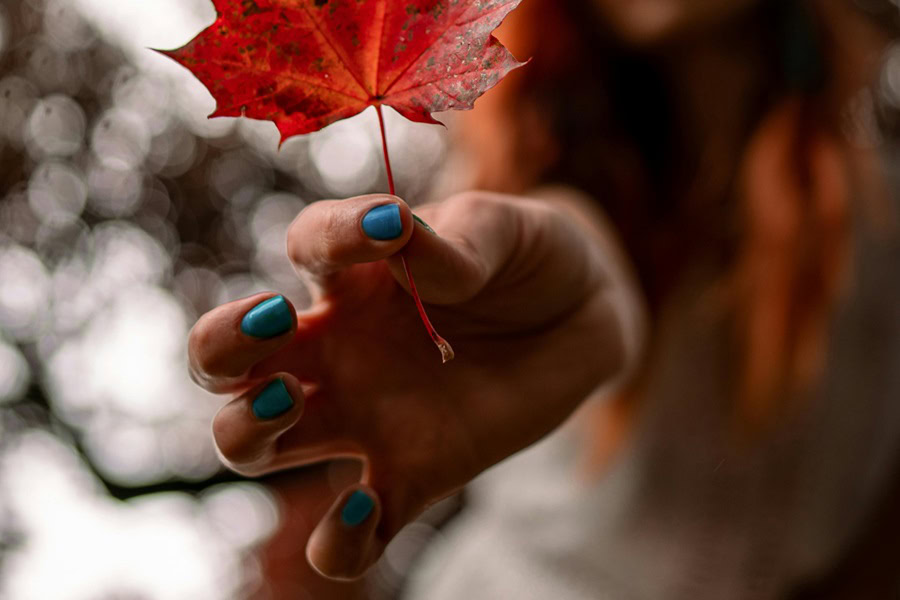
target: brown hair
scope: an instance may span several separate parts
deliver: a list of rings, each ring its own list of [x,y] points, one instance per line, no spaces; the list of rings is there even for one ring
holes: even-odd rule
[[[572,185],[596,198],[611,219],[634,266],[648,304],[652,323],[690,270],[702,264],[718,274],[709,287],[718,291],[731,323],[739,373],[734,397],[738,422],[756,431],[784,409],[784,400],[814,384],[822,368],[827,327],[846,267],[849,244],[848,181],[839,133],[820,100],[826,74],[815,34],[815,22],[798,2],[761,2],[734,33],[755,37],[765,76],[754,98],[748,99],[743,151],[732,160],[685,153],[687,135],[672,113],[669,88],[654,60],[616,45],[590,10],[589,2],[570,0],[527,0],[500,29],[499,36],[518,56],[534,56],[531,64],[515,73],[483,99],[464,125],[466,149],[477,156],[477,186],[517,194],[544,183]],[[639,398],[638,384],[606,407],[599,444],[622,436]],[[792,27],[789,47],[777,24],[787,21]]]

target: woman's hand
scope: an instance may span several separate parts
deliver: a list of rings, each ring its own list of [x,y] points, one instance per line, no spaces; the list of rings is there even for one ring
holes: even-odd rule
[[[408,206],[397,197],[378,195],[310,204],[296,219],[288,233],[287,250],[297,269],[312,276],[320,293],[310,309],[298,313],[279,295],[261,294],[226,304],[203,316],[192,330],[189,343],[191,371],[196,381],[213,392],[242,394],[220,410],[213,424],[216,443],[226,464],[238,473],[257,475],[339,456],[357,456],[364,460],[362,482],[347,488],[315,529],[306,548],[312,566],[330,578],[356,578],[379,557],[390,538],[431,503],[454,492],[486,468],[542,437],[560,424],[593,389],[621,372],[625,361],[622,328],[610,297],[607,257],[588,231],[566,212],[536,200],[471,192],[416,211],[438,234],[416,222]],[[455,346],[456,360],[444,365],[418,317],[398,254],[404,252],[435,327]]]

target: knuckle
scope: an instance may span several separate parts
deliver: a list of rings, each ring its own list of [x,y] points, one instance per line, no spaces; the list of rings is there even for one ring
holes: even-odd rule
[[[344,260],[344,248],[341,242],[341,223],[335,214],[330,212],[324,216],[321,229],[314,243],[315,252],[311,268],[317,271],[329,271],[340,266]]]
[[[192,359],[195,356],[204,348],[208,341],[209,331],[209,327],[207,326],[208,314],[205,314],[198,319],[189,332],[188,340],[188,346],[189,354]]]
[[[189,360],[188,374],[192,382],[198,386],[202,388],[207,388],[209,384],[209,380],[204,374],[199,371],[198,367],[196,367],[193,360]]]
[[[330,270],[341,261],[340,233],[342,224],[334,210],[328,210],[325,200],[304,209],[291,225],[287,235],[287,254],[292,263],[299,269],[315,274]]]
[[[258,465],[236,463],[229,461],[223,461],[223,464],[230,470],[235,473],[244,477],[255,478],[265,475],[267,470]]]
[[[477,214],[479,218],[493,220],[508,216],[513,204],[504,195],[482,191],[474,190],[460,193],[447,200],[453,211],[465,214]]]
[[[324,202],[320,201],[308,205],[300,211],[288,228],[286,238],[287,253],[290,260],[299,266],[303,266],[308,260],[308,249],[312,231],[316,230],[315,222],[320,219],[320,215]]]
[[[217,350],[214,346],[208,346],[203,350],[197,352],[191,360],[193,378],[195,382],[207,388],[213,380],[227,380],[239,378],[243,375],[245,370],[238,370],[231,363],[227,354]]]
[[[224,462],[229,465],[237,461],[242,453],[241,450],[241,445],[231,431],[226,417],[227,411],[224,409],[214,417],[212,426],[214,442]]]
[[[188,353],[192,376],[197,383],[203,385],[208,377],[221,375],[222,366],[220,356],[215,350],[216,346],[214,338],[215,334],[214,328],[210,326],[210,318],[205,314],[194,326],[189,334]]]
[[[477,191],[470,191],[462,192],[453,196],[446,201],[449,208],[453,211],[457,211],[465,213],[469,213],[473,211],[479,211],[485,204],[489,203],[488,196],[491,194]]]
[[[291,262],[298,266],[302,266],[304,259],[303,233],[302,232],[303,223],[302,221],[305,210],[296,217],[289,227],[286,236],[286,249],[287,255]]]
[[[231,470],[246,476],[256,476],[264,472],[263,465],[270,449],[263,439],[244,433],[236,435],[234,424],[225,416],[229,411],[223,410],[213,420],[213,438],[221,460]]]
[[[464,274],[454,291],[454,301],[465,301],[470,299],[480,291],[491,275],[495,258],[491,253],[486,254],[486,248],[493,247],[483,243],[482,238],[487,236],[493,239],[500,235],[507,235],[510,225],[515,225],[515,218],[513,205],[501,195],[484,192],[475,191],[460,194],[450,199],[448,219],[460,224],[453,239],[462,258],[456,267]]]

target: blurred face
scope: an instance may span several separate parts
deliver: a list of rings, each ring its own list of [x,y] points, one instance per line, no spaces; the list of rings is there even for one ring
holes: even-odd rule
[[[637,45],[653,45],[678,37],[683,34],[696,33],[716,26],[744,8],[757,2],[759,0],[593,0],[604,18],[612,28],[624,41]]]

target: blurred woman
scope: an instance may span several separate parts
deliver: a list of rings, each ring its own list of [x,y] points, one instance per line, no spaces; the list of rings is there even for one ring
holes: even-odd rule
[[[415,209],[439,235],[418,226],[402,200],[367,197],[313,206],[297,217],[287,244],[296,266],[316,274],[324,292],[312,311],[296,314],[262,343],[236,334],[236,325],[266,303],[281,304],[271,293],[221,307],[198,322],[191,341],[194,376],[211,389],[244,391],[216,420],[217,444],[232,468],[256,475],[332,456],[365,456],[362,485],[352,484],[314,518],[295,493],[287,510],[308,516],[295,532],[313,530],[306,553],[317,570],[331,577],[355,577],[371,565],[404,524],[486,468],[552,431],[581,405],[582,411],[551,437],[486,474],[470,487],[467,506],[419,564],[404,597],[434,600],[517,598],[778,598],[826,576],[849,551],[888,488],[900,442],[900,291],[897,205],[885,165],[891,157],[893,113],[878,104],[875,89],[898,14],[888,2],[720,0],[527,0],[504,27],[505,40],[517,55],[536,58],[482,100],[460,129],[458,170],[472,174],[470,187],[506,193],[471,192]],[[445,336],[458,343],[458,363],[437,371],[410,345],[414,323],[395,308],[403,275],[394,253],[405,250]],[[293,402],[273,423],[256,423],[249,411],[275,378],[280,378]],[[396,232],[373,241],[364,221],[375,210],[396,213]]]
[[[504,597],[513,580],[521,598],[773,598],[823,576],[848,547],[895,473],[900,417],[896,403],[900,386],[900,279],[893,265],[898,256],[898,209],[885,167],[892,158],[891,110],[876,104],[885,48],[897,25],[896,9],[887,3],[777,2],[678,0],[531,2],[510,18],[504,40],[521,56],[535,55],[534,64],[513,76],[471,116],[460,142],[476,167],[474,186],[520,193],[550,184],[543,194],[584,193],[586,203],[596,200],[613,225],[639,279],[653,326],[638,375],[613,398],[586,408],[576,430],[487,478],[468,513],[428,564],[414,598]],[[588,473],[593,485],[544,474],[575,465]],[[862,597],[882,597],[878,592],[858,590]]]

